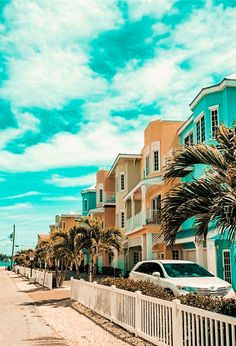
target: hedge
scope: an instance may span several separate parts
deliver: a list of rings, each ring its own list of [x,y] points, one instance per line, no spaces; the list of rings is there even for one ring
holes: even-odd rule
[[[183,304],[206,310],[222,314],[231,316],[236,317],[236,299],[224,299],[223,297],[205,296],[193,293],[182,296],[177,297],[181,302]],[[129,291],[133,292],[137,291],[141,291],[142,294],[153,297],[170,301],[176,298],[166,292],[160,287],[148,281],[135,281],[130,279],[122,278],[112,278],[108,277],[110,278],[100,279],[97,283],[108,286],[114,285],[118,288]]]

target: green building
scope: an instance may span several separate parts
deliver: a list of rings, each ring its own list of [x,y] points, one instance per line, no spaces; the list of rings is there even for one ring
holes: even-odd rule
[[[181,127],[178,132],[180,144],[204,142],[208,144],[216,144],[215,136],[219,124],[224,124],[229,127],[233,126],[234,121],[236,121],[236,74],[225,78],[218,84],[204,88],[199,92],[190,105],[192,113],[185,123]],[[192,260],[204,266],[221,278],[231,283],[236,291],[236,244],[230,244],[227,240],[227,236],[220,236],[215,228],[213,222],[209,227],[209,233],[208,238],[205,244],[195,244],[195,234],[192,219],[184,223],[183,227],[176,240],[176,244],[182,244],[183,256],[184,259]],[[190,181],[195,178],[199,178],[204,172],[205,168],[203,164],[202,166],[194,168],[184,180]]]

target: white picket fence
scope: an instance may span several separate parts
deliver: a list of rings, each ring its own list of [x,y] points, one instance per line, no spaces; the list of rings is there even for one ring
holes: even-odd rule
[[[43,286],[48,287],[46,288],[52,289],[53,279],[53,274],[50,272],[45,272],[44,270],[40,270],[32,269],[32,277],[35,281],[36,282]],[[19,274],[29,279],[30,277],[30,275],[31,269],[26,267],[20,266],[15,266],[15,272],[19,272]]]
[[[72,279],[71,284],[71,298],[80,302],[80,303],[117,324],[156,345],[163,346],[236,346],[236,318],[199,309],[183,305],[176,299],[171,302],[143,295],[139,292],[131,292],[119,289],[114,286],[109,287],[95,283],[90,283],[83,280],[78,280]]]

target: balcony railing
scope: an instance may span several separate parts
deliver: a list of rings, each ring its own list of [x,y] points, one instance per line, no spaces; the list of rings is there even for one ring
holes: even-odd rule
[[[146,216],[146,225],[150,224],[151,225],[157,225],[161,224],[161,212],[157,210],[153,210],[147,209]]]
[[[115,193],[104,193],[103,205],[104,204],[114,204],[116,202],[116,198]]]
[[[125,232],[129,232],[145,225],[160,225],[161,221],[161,218],[160,211],[146,209],[146,218],[144,224],[142,221],[142,212],[140,212],[133,217],[133,221],[132,222],[132,217],[127,219],[126,222]]]

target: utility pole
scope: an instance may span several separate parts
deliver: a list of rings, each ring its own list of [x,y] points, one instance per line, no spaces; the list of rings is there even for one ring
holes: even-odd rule
[[[13,226],[12,241],[12,249],[11,264],[11,270],[13,266],[14,249],[15,243],[15,223]]]

